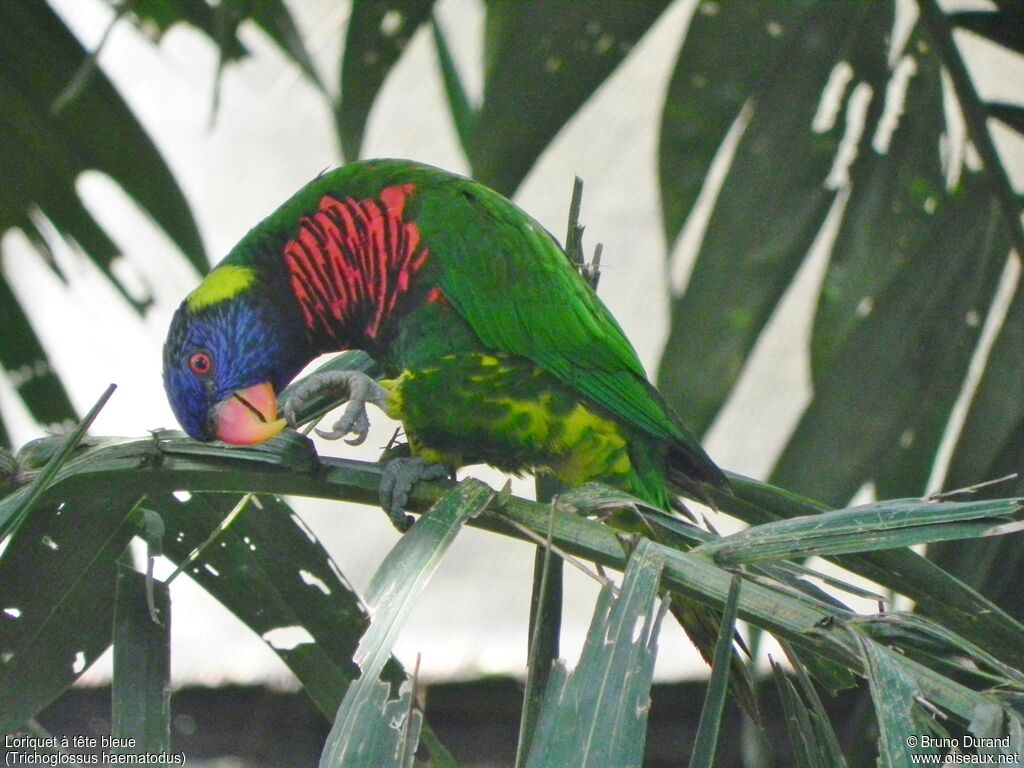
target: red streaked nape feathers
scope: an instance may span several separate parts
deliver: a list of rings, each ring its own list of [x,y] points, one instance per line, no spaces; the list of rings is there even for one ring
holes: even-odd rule
[[[301,307],[306,325],[316,335],[325,335],[336,340],[340,328],[352,329],[370,339],[376,339],[383,323],[394,310],[401,296],[409,290],[411,275],[420,269],[428,256],[428,250],[420,245],[420,234],[415,222],[406,222],[403,216],[406,198],[414,189],[412,184],[384,188],[377,199],[339,199],[324,195],[315,214],[300,217],[298,235],[284,246],[284,254],[293,292]]]

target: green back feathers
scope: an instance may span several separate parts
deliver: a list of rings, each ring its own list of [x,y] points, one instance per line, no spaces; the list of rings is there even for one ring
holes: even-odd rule
[[[647,381],[641,363],[618,323],[587,285],[552,236],[534,220],[493,191],[471,181],[448,177],[449,181],[423,200],[418,222],[428,247],[444,263],[439,284],[443,292],[488,347],[527,357],[604,408],[649,435],[667,441],[687,441],[687,436]]]
[[[422,200],[418,222],[428,246],[442,262],[440,289],[487,347],[526,357],[631,427],[667,445],[670,462],[686,475],[722,487],[728,485],[724,476],[651,385],[632,346],[611,314],[581,277],[556,240],[531,217],[492,190],[469,180],[438,173],[438,184]]]

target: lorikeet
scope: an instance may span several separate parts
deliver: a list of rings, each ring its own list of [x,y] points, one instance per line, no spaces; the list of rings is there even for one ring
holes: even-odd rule
[[[621,488],[660,508],[669,509],[673,485],[701,494],[704,485],[725,488],[725,477],[652,386],[623,331],[548,231],[510,201],[474,181],[410,161],[380,160],[354,163],[316,178],[249,232],[186,299],[175,314],[164,349],[164,381],[173,410],[187,433],[197,439],[246,444],[267,440],[287,425],[278,415],[277,394],[319,353],[362,348],[392,377],[379,383],[357,373],[309,383],[298,397],[334,387],[351,399],[332,436],[366,438],[365,402],[372,402],[403,423],[413,457],[399,466],[382,498],[397,525],[405,525],[404,496],[415,479],[473,463],[486,463],[508,472],[547,470],[569,487],[593,480]]]

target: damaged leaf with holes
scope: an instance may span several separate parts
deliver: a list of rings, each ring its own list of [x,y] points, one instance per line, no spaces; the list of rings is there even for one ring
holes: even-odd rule
[[[67,689],[110,645],[118,558],[137,531],[132,503],[96,494],[41,503],[10,538],[0,560],[0,731],[13,732]]]
[[[643,754],[660,623],[664,613],[655,604],[663,563],[650,541],[642,540],[629,559],[621,587],[617,590],[610,584],[605,584],[599,596],[578,666],[571,674],[563,661],[556,662],[549,680],[534,739],[526,766],[530,768],[558,765],[599,766],[640,764]]]
[[[202,546],[240,502],[238,497],[222,494],[193,494],[183,501],[170,495],[150,496],[145,505],[162,516],[169,528],[164,541],[167,556],[237,616],[273,649],[302,683],[305,690],[324,715],[332,718],[348,684],[359,674],[351,658],[368,621],[364,606],[328,553],[293,510],[273,496],[257,496],[245,501],[234,520],[209,546]],[[386,679],[394,683],[405,678],[399,665],[392,660],[386,667]]]
[[[373,620],[352,657],[359,670],[359,679],[349,687],[339,707],[320,761],[321,768],[340,768],[344,766],[398,766],[411,768],[422,728],[422,712],[414,705],[412,687],[416,680],[404,683],[397,698],[391,698],[392,686],[380,677],[398,636],[413,607],[464,523],[482,512],[495,496],[492,490],[479,481],[467,479],[430,508],[389,553],[374,575],[366,591],[366,600]]]

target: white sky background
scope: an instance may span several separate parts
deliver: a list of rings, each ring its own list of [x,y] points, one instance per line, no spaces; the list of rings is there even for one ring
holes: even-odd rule
[[[99,62],[162,151],[187,196],[211,258],[218,261],[242,235],[309,179],[340,162],[331,115],[324,99],[254,26],[243,27],[243,40],[254,55],[224,71],[217,122],[210,126],[211,97],[218,53],[208,39],[179,24],[156,47],[125,22],[108,39]],[[695,2],[680,0],[665,13],[624,64],[557,136],[514,199],[559,237],[563,236],[573,175],[584,178],[583,220],[587,247],[604,242],[602,295],[651,372],[667,335],[666,248],[662,238],[656,176],[657,136],[664,91]],[[160,232],[106,179],[94,173],[80,182],[85,202],[122,247],[156,293],[157,305],[142,322],[88,262],[67,252],[62,261],[72,283],[64,287],[16,233],[5,237],[3,267],[28,310],[77,408],[84,413],[112,380],[120,389],[96,421],[94,434],[142,435],[150,428],[175,426],[160,380],[160,351],[171,312],[198,279]],[[524,665],[533,547],[467,529],[459,538],[401,636],[398,655],[409,665],[422,652],[421,676],[427,680],[487,673],[520,673]],[[719,464],[757,477],[766,474],[811,392],[803,351],[825,255],[810,260],[757,348],[751,367],[705,445]],[[422,28],[389,78],[371,116],[362,154],[413,158],[463,173],[469,172],[450,119],[428,29]],[[201,590],[179,578],[173,587],[174,683],[268,682],[286,684],[290,675],[269,649]],[[381,510],[296,500],[295,505],[357,588],[362,588],[397,536]],[[328,88],[336,92],[338,59],[349,5],[328,0],[289,2]],[[442,0],[436,8],[470,92],[479,96],[483,12],[479,0]],[[589,622],[596,588],[569,567],[563,653],[574,662]],[[88,47],[95,47],[113,17],[103,0],[50,0]],[[702,666],[674,623],[664,623],[657,672],[662,679],[697,673]],[[362,449],[319,442],[320,452],[374,459],[393,429],[380,413],[371,413],[373,431]],[[0,374],[0,406],[11,419],[12,439],[17,446],[39,434]],[[1017,61],[997,61],[997,83],[1024,83],[1024,68]],[[100,663],[86,676],[99,682],[110,672]],[[531,484],[520,481],[515,492],[528,495]],[[483,474],[495,486],[501,482],[496,473]]]

